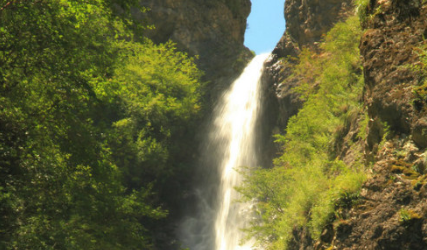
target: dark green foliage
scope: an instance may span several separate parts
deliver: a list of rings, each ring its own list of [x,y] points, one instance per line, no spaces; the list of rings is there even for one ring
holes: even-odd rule
[[[148,41],[142,43],[132,42],[133,32],[139,27],[133,24],[126,10],[137,1],[95,0],[86,1],[70,0],[44,0],[14,1],[1,1],[0,20],[0,249],[151,249],[151,222],[167,216],[159,197],[164,184],[150,184],[165,175],[171,177],[177,174],[172,163],[180,152],[174,144],[183,137],[198,110],[199,72],[188,56],[175,52],[173,44],[157,46]],[[123,9],[117,12],[118,4]]]

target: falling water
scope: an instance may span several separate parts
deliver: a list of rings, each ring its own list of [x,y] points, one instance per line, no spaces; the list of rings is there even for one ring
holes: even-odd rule
[[[256,158],[254,140],[254,134],[255,124],[260,104],[260,80],[264,62],[270,54],[263,54],[255,57],[245,69],[241,76],[234,82],[217,107],[212,140],[221,142],[223,149],[223,154],[222,161],[220,165],[221,181],[219,191],[219,198],[215,225],[216,241],[215,239],[216,250],[230,250],[251,249],[250,243],[244,246],[239,246],[239,243],[242,238],[241,228],[243,228],[248,218],[248,204],[234,202],[239,198],[239,194],[233,188],[241,183],[241,176],[235,169],[236,167],[245,166],[251,167],[256,165]]]
[[[198,209],[199,214],[191,216],[185,219],[181,226],[179,234],[184,245],[192,250],[249,250],[253,249],[250,242],[242,246],[238,245],[244,236],[241,230],[251,215],[250,210],[250,205],[237,202],[239,195],[233,188],[241,184],[242,178],[236,169],[242,166],[251,167],[256,166],[257,162],[255,151],[255,125],[260,105],[260,80],[264,62],[270,54],[263,54],[255,57],[245,69],[239,78],[231,85],[229,90],[224,94],[215,109],[213,122],[210,126],[209,139],[205,146],[207,153],[213,160],[207,160],[203,166],[214,164],[214,168],[218,170],[220,183],[215,183],[218,196],[213,202],[209,202],[212,192],[209,183],[204,183],[204,188],[195,192],[199,200]]]

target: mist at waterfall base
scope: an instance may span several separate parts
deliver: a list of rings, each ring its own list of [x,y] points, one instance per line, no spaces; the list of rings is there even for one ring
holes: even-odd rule
[[[207,156],[205,161],[201,161],[200,168],[210,167],[212,176],[216,183],[207,183],[195,191],[198,202],[197,211],[185,218],[180,228],[179,234],[184,246],[192,250],[253,250],[252,242],[248,242],[244,245],[239,245],[244,235],[241,230],[253,215],[251,205],[237,202],[241,195],[233,188],[241,184],[242,178],[236,170],[243,166],[250,167],[258,166],[255,147],[255,126],[261,103],[261,78],[264,62],[270,54],[262,54],[257,56],[250,62],[241,75],[222,96],[215,108],[211,124],[208,129],[208,138],[203,145],[203,154]],[[207,159],[215,159],[211,161]]]

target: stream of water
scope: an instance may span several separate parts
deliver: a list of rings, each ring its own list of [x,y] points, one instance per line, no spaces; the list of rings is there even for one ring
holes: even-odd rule
[[[224,94],[215,109],[214,121],[210,128],[209,137],[206,148],[215,148],[217,166],[220,177],[217,190],[218,198],[213,206],[206,205],[202,196],[199,214],[199,218],[190,218],[185,221],[182,231],[184,244],[192,250],[253,250],[251,242],[239,245],[244,235],[241,230],[250,219],[251,214],[251,205],[235,201],[240,198],[240,194],[233,188],[241,184],[242,178],[237,170],[241,167],[254,167],[258,164],[255,150],[255,126],[260,108],[261,96],[261,88],[260,83],[264,62],[270,54],[263,54],[255,57],[247,66],[241,75]]]
[[[251,249],[251,242],[239,247],[239,243],[243,236],[241,230],[245,225],[251,215],[250,210],[250,204],[236,202],[240,195],[233,188],[241,183],[242,177],[235,169],[242,166],[255,167],[257,163],[254,141],[255,137],[255,125],[260,106],[261,92],[260,80],[264,62],[270,54],[263,54],[255,57],[249,64],[241,75],[232,85],[223,97],[216,110],[215,126],[213,128],[214,140],[221,140],[224,148],[222,162],[220,165],[221,180],[219,192],[219,199],[215,223],[216,243],[216,250],[236,250]]]

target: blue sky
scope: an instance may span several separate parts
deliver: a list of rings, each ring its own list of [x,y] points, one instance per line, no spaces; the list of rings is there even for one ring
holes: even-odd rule
[[[245,46],[259,54],[272,51],[277,43],[279,41],[285,30],[284,9],[284,0],[251,0],[252,4],[252,10],[247,22],[248,22],[249,27],[246,31],[245,36]]]

